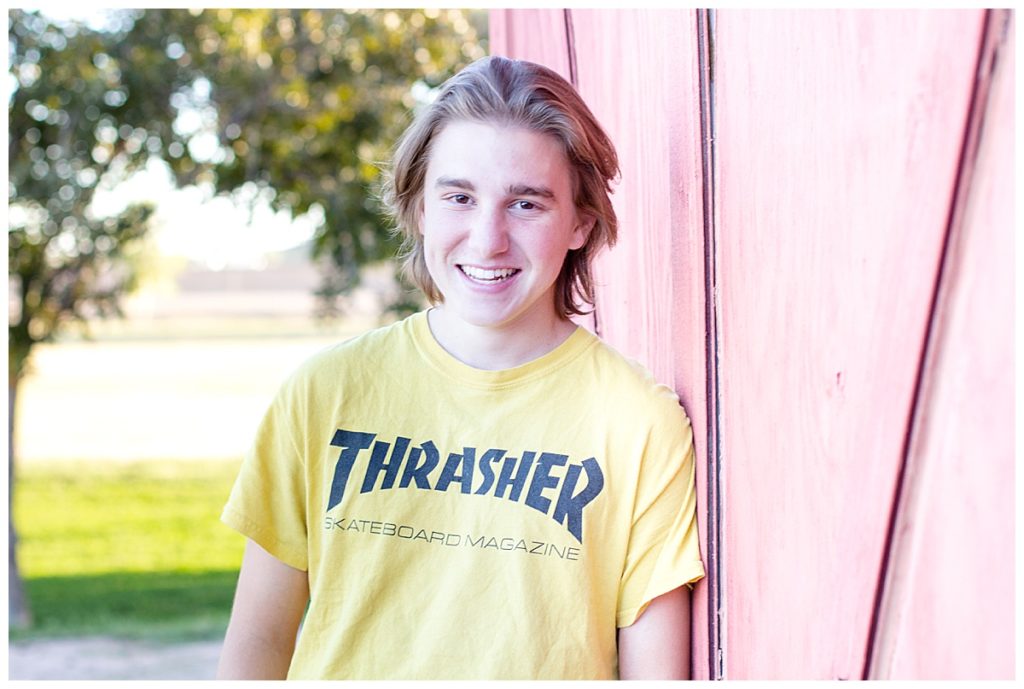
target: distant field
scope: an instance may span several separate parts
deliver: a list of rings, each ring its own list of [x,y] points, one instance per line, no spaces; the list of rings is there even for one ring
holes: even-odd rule
[[[256,426],[281,382],[304,360],[323,348],[362,332],[356,328],[326,335],[223,337],[164,339],[105,339],[92,342],[68,342],[38,346],[33,356],[33,372],[22,384],[18,400],[16,436],[19,460],[61,459],[108,460],[238,458],[249,444]]]
[[[343,320],[330,320],[320,321],[308,316],[242,316],[227,314],[221,316],[198,315],[163,318],[111,319],[90,322],[87,337],[81,329],[69,328],[58,340],[63,343],[76,343],[89,340],[100,342],[151,340],[236,339],[346,337],[377,325],[377,318],[368,316],[350,317]]]

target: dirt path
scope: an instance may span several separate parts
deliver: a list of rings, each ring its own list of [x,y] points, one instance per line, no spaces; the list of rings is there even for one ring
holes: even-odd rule
[[[9,646],[9,680],[16,680],[146,680],[173,679],[180,680],[213,679],[220,651],[221,641],[213,641],[164,644],[99,637],[53,639],[13,642]]]

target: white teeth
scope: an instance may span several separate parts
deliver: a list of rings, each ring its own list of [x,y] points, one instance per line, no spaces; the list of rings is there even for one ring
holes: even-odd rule
[[[504,279],[516,273],[518,269],[498,269],[494,270],[477,268],[472,266],[462,265],[460,267],[465,274],[474,279],[492,281]]]

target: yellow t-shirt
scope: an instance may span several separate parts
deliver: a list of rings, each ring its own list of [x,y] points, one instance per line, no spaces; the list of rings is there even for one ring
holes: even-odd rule
[[[704,576],[698,545],[691,427],[675,393],[581,327],[550,353],[514,369],[487,372],[460,363],[438,345],[423,312],[330,348],[311,358],[284,384],[264,418],[221,519],[290,566],[308,571],[311,597],[288,678],[425,679],[614,679],[617,675],[616,629],[633,623],[650,599]]]

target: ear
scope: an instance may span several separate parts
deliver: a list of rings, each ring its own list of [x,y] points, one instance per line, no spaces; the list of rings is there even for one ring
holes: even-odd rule
[[[572,232],[569,246],[570,250],[577,250],[581,248],[586,244],[593,229],[596,224],[596,218],[586,214],[578,214],[578,221]]]

